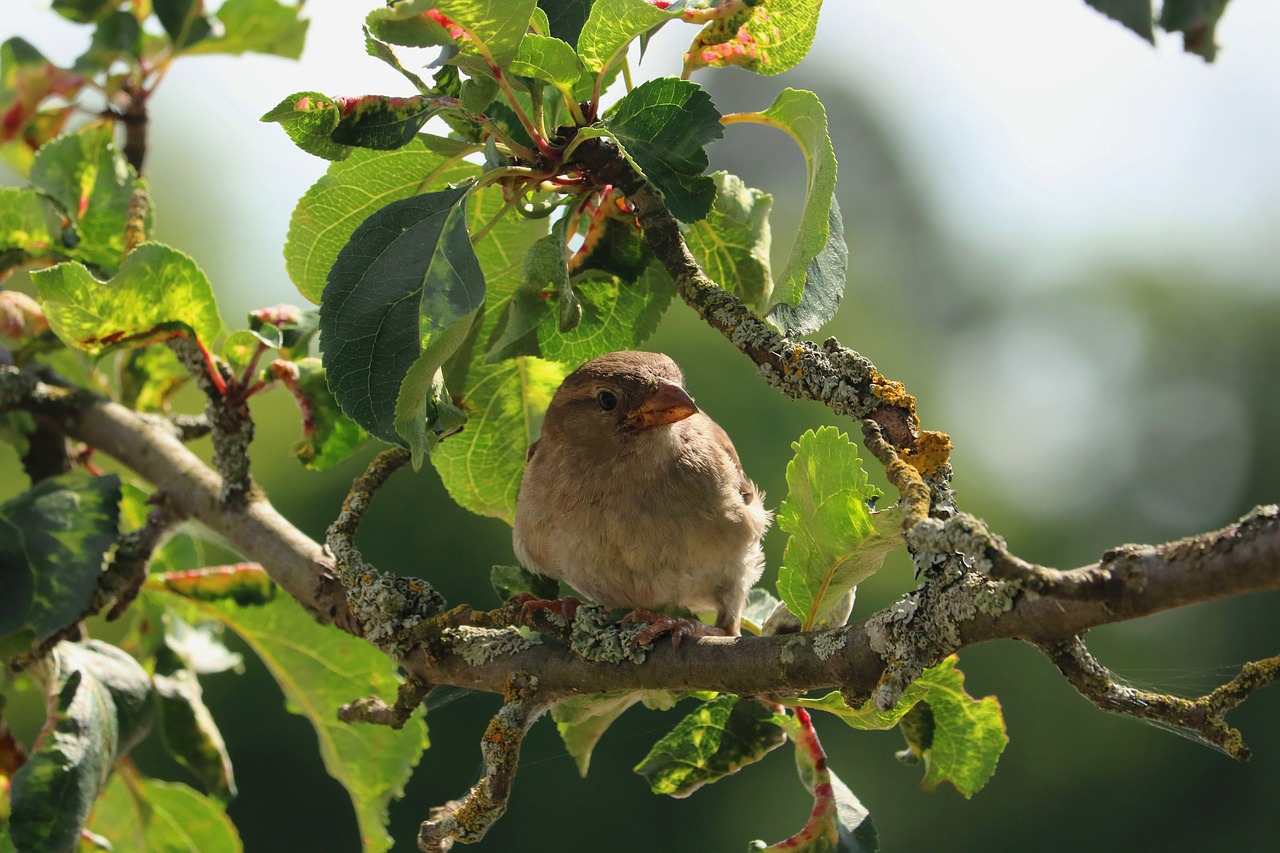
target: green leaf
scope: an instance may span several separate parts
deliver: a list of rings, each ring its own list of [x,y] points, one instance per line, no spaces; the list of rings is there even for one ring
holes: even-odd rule
[[[775,75],[791,69],[807,56],[814,39],[822,0],[771,0],[766,4],[751,5],[740,14],[714,20],[708,23],[698,37],[693,67],[709,66],[714,67],[738,66],[763,75]]]
[[[909,686],[893,710],[879,710],[870,700],[858,708],[850,708],[837,691],[816,699],[804,698],[785,700],[787,704],[833,713],[853,728],[861,730],[884,730],[903,723],[912,711],[911,724],[904,727],[909,749],[926,762],[926,775],[922,785],[929,791],[944,781],[950,781],[965,797],[970,797],[990,779],[1008,739],[999,702],[993,695],[977,701],[964,690],[964,676],[956,667],[958,659],[953,655],[926,671]],[[932,721],[913,711],[921,702],[927,702]]]
[[[563,40],[530,33],[525,36],[508,70],[513,75],[533,78],[545,81],[563,93],[564,97],[575,102],[590,99],[593,82],[572,46]]]
[[[183,667],[198,675],[219,673],[231,670],[240,671],[243,667],[243,656],[228,649],[223,639],[224,627],[223,623],[211,621],[192,626],[175,613],[166,611],[163,615],[164,631],[163,640],[165,649],[179,660]]]
[[[120,402],[136,411],[167,413],[173,398],[190,379],[190,374],[170,349],[162,346],[148,346],[129,350],[120,363]]]
[[[569,371],[564,365],[531,357],[520,357],[495,364],[473,364],[468,374],[468,381],[460,406],[469,419],[466,429],[445,441],[432,453],[431,460],[450,495],[458,504],[477,514],[495,517],[513,524],[515,503],[529,445],[536,439],[542,416],[554,393]]]
[[[459,431],[467,423],[467,417],[454,403],[444,383],[443,362],[466,343],[477,316],[470,314],[433,341],[408,370],[400,386],[395,406],[395,430],[410,449],[413,469],[418,472],[426,454],[430,453],[442,439]]]
[[[64,263],[32,274],[52,330],[65,343],[96,355],[111,346],[124,343],[146,342],[177,324],[190,330],[206,348],[221,334],[222,326],[210,282],[191,257],[166,245],[145,242],[128,255],[118,273],[108,282],[97,281],[81,263]]]
[[[50,7],[64,17],[79,23],[87,23],[93,21],[109,9],[119,4],[119,0],[53,0]]]
[[[805,292],[809,268],[813,260],[829,246],[837,165],[828,131],[826,112],[818,98],[811,92],[787,88],[783,91],[769,108],[763,112],[730,117],[735,121],[752,121],[775,127],[789,134],[799,146],[805,158],[807,175],[805,201],[799,228],[774,294],[775,304],[799,305]]]
[[[705,219],[691,225],[684,235],[690,250],[709,277],[753,306],[762,306],[771,294],[773,286],[769,255],[771,244],[769,217],[773,199],[771,195],[747,186],[739,177],[723,172],[717,172],[710,175],[716,186],[716,195],[712,209]]]
[[[435,8],[464,30],[478,53],[487,60],[492,67],[505,71],[517,52],[536,6],[536,0],[435,0]]]
[[[857,585],[879,569],[887,553],[901,544],[901,514],[897,508],[874,514],[868,509],[868,500],[881,494],[880,490],[869,484],[855,445],[835,427],[823,427],[816,432],[809,430],[791,445],[797,453],[787,467],[788,495],[777,511],[778,526],[790,534],[777,584],[778,592],[790,611],[800,619],[804,632],[821,626],[838,601]]]
[[[335,98],[341,117],[337,125],[331,132],[331,139],[340,144],[377,150],[393,150],[403,147],[413,140],[419,130],[430,117],[448,105],[447,100],[417,95],[406,97],[395,97],[376,95]]]
[[[597,272],[619,277],[626,284],[634,283],[649,266],[654,256],[632,216],[620,215],[611,198],[602,204],[591,217],[584,244],[569,261],[571,272],[580,277],[590,277]]]
[[[391,202],[408,197],[428,188],[445,186],[478,175],[479,167],[461,160],[473,147],[437,137],[419,136],[407,146],[395,151],[354,150],[348,159],[331,164],[327,171],[301,198],[292,214],[285,250],[286,267],[295,285],[305,298],[319,303],[330,270],[355,228],[368,217]]]
[[[217,10],[216,17],[222,26],[222,36],[199,42],[186,52],[190,54],[218,53],[237,55],[249,52],[280,56],[293,59],[300,59],[310,21],[299,18],[301,5],[289,5],[273,0],[227,0]]]
[[[618,142],[631,162],[662,194],[671,213],[684,222],[695,222],[706,216],[712,206],[716,192],[715,181],[702,174],[709,164],[704,148],[710,142],[722,137],[721,115],[707,93],[694,82],[670,78],[660,78],[642,83],[621,99],[602,125]]]
[[[528,447],[536,438],[543,412],[568,368],[527,356],[497,363],[486,363],[486,347],[460,350],[444,371],[452,395],[469,420],[466,429],[454,435],[433,451],[431,459],[449,493],[460,505],[476,513],[511,520]],[[512,296],[524,285],[524,260],[531,245],[547,234],[548,222],[507,215],[474,247],[486,278],[487,295],[484,316],[472,339],[490,342]],[[498,188],[491,186],[477,192],[469,214],[469,230],[476,231],[493,217],[504,203]]]
[[[1112,19],[1120,23],[1144,39],[1154,44],[1152,0],[1084,0],[1087,4]]]
[[[353,149],[394,150],[409,144],[429,118],[445,108],[456,108],[449,99],[419,95],[400,97],[376,95],[331,98],[312,92],[300,92],[287,97],[261,118],[262,122],[279,122],[296,145],[308,152],[331,160],[347,159]]]
[[[678,16],[680,12],[661,9],[643,0],[595,0],[577,38],[577,50],[583,62],[590,71],[601,77],[610,69],[621,62],[630,43],[640,35]]]
[[[63,250],[62,246],[53,233],[49,204],[39,193],[28,189],[0,188],[0,251],[16,249],[28,255],[37,255]]]
[[[155,13],[172,42],[175,49],[180,51],[212,36],[216,33],[215,20],[204,12],[204,0],[152,0],[152,5]]]
[[[121,650],[98,641],[79,643],[60,642],[51,653],[48,683],[49,717],[28,760],[13,776],[10,830],[15,847],[20,850],[74,851],[95,800],[106,784],[114,762],[145,734],[149,721],[151,682],[140,665]]]
[[[137,18],[129,12],[114,11],[97,21],[88,50],[75,61],[75,70],[89,72],[105,70],[113,63],[118,61],[130,64],[136,64],[143,51],[143,32]]]
[[[542,354],[546,358],[568,364],[579,364],[608,352],[635,349],[656,331],[660,318],[668,306],[675,288],[662,266],[654,262],[634,284],[627,284],[614,277],[581,281],[574,285],[573,291],[583,307],[579,324],[567,333],[559,331],[557,318],[549,315],[543,318],[538,328],[538,337]]]
[[[486,361],[491,363],[520,356],[541,354],[537,331],[540,323],[547,318],[554,318],[549,301],[538,290],[520,288],[503,307],[503,316],[494,331],[493,341],[487,346]]]
[[[118,536],[120,481],[116,475],[94,477],[84,472],[74,472],[47,479],[0,505],[0,552],[7,556],[0,564],[0,587],[6,591],[0,610],[0,638],[30,628],[37,643],[78,621],[94,597],[106,555]]]
[[[588,774],[591,756],[595,746],[608,728],[629,708],[641,700],[641,693],[633,691],[569,697],[552,706],[552,715],[565,748],[573,758],[581,776],[585,778]]]
[[[241,853],[243,847],[234,825],[218,803],[185,785],[139,777],[131,770],[115,774],[95,806],[88,829],[111,842],[112,853],[176,853],[180,851],[198,851],[202,853]]]
[[[266,665],[284,694],[288,711],[305,716],[315,729],[325,767],[348,791],[356,812],[365,851],[389,850],[392,840],[386,835],[387,805],[392,798],[400,796],[413,768],[428,744],[425,721],[416,716],[398,731],[385,726],[340,723],[336,709],[358,697],[375,695],[391,701],[398,687],[393,663],[372,646],[331,626],[322,628],[291,597],[279,596],[266,605],[245,607],[226,601],[214,602],[188,601],[187,607],[202,619],[217,619],[241,637]],[[147,592],[176,607],[182,603],[167,593]]]
[[[653,793],[680,798],[687,797],[699,788],[736,772],[742,767],[757,761],[787,740],[778,721],[784,718],[759,701],[724,694],[704,703],[655,744],[649,754],[633,769],[647,780]]]
[[[364,29],[366,54],[379,59],[397,71],[409,81],[420,93],[427,94],[432,93],[433,89],[418,75],[405,68],[390,45],[375,38],[367,27]]]
[[[490,581],[495,592],[501,600],[506,601],[519,594],[527,593],[539,599],[553,599],[559,594],[559,585],[557,581],[548,577],[532,573],[520,566],[503,565],[491,567]]]
[[[542,10],[547,20],[549,34],[568,43],[576,49],[581,31],[595,0],[538,0],[539,9]]]
[[[320,318],[321,347],[331,389],[344,412],[376,437],[395,444],[402,441],[394,426],[397,394],[408,370],[428,346],[452,333],[457,324],[466,323],[484,301],[485,279],[471,245],[465,222],[467,187],[406,198],[387,205],[358,226],[333,266],[323,296]]]
[[[279,123],[292,141],[305,152],[333,161],[341,160],[351,155],[353,148],[334,141],[330,136],[342,120],[337,102],[320,92],[297,92],[287,97],[261,117],[260,121]]]
[[[460,30],[449,31],[432,13],[435,8],[435,0],[392,0],[387,6],[374,9],[367,15],[365,25],[371,34],[379,39],[392,44],[413,47],[458,46],[453,32],[462,35]]]
[[[818,698],[799,698],[786,701],[787,705],[797,705],[807,709],[824,711],[838,717],[852,728],[859,730],[887,730],[899,724],[900,720],[920,702],[928,692],[928,682],[923,676],[909,686],[893,709],[881,710],[869,700],[857,708],[850,707],[839,692],[832,692]]]
[[[53,140],[38,151],[29,174],[32,185],[50,197],[60,206],[74,228],[76,241],[67,241],[63,254],[95,266],[111,275],[119,268],[124,250],[125,219],[130,194],[146,186],[115,147],[112,124],[102,122],[91,124]],[[144,231],[150,232],[151,224],[149,215]]]
[[[750,590],[742,614],[743,623],[754,628],[756,633],[760,634],[763,627],[768,619],[782,602],[770,592],[762,587],[755,587]]]
[[[926,681],[926,698],[901,723],[914,722],[903,727],[908,739],[908,748],[926,763],[922,788],[932,790],[947,780],[966,798],[970,798],[988,782],[1008,741],[999,700],[992,695],[977,701],[964,690],[964,674],[955,668],[956,658],[952,656],[925,672],[920,679]],[[918,711],[927,706],[928,712]]]
[[[166,748],[177,762],[190,770],[212,796],[225,803],[237,796],[231,762],[219,729],[203,700],[202,691],[196,674],[188,668],[178,666],[165,673],[157,672],[152,679],[158,697],[157,708],[159,730]]]
[[[369,440],[369,434],[354,421],[342,413],[326,381],[326,373],[319,358],[304,358],[292,363],[282,363],[275,367],[277,376],[286,371],[290,375],[285,381],[303,413],[303,435],[291,450],[291,454],[300,460],[307,469],[317,471],[327,470],[351,456]]]
[[[1215,40],[1215,32],[1218,22],[1225,10],[1228,0],[1164,0],[1159,23],[1160,27],[1169,32],[1181,32],[1183,36],[1184,50],[1198,55],[1210,62],[1215,59],[1217,47]]]
[[[827,244],[812,260],[806,270],[805,290],[798,304],[793,305],[778,301],[768,312],[768,319],[781,328],[795,334],[808,334],[816,331],[835,315],[843,296],[848,268],[848,249],[844,237],[844,227],[837,199],[833,195],[828,215]]]

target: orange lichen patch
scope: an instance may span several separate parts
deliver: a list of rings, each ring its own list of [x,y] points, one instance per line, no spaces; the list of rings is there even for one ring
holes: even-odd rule
[[[942,466],[946,464],[953,446],[948,434],[936,431],[922,431],[918,437],[914,447],[902,449],[899,454],[903,461],[915,468],[923,476],[934,476]]]
[[[906,391],[905,386],[900,382],[887,379],[875,369],[871,369],[871,389],[873,394],[889,405],[908,410],[914,415],[916,406],[916,399]]]

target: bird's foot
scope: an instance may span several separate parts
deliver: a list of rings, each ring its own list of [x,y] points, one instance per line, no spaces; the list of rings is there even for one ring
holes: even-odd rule
[[[541,599],[529,593],[521,593],[512,597],[511,602],[521,605],[520,624],[527,624],[538,611],[547,611],[561,616],[569,626],[572,626],[577,610],[582,605],[581,601],[573,597],[567,597],[556,599]]]
[[[676,617],[641,609],[637,609],[624,616],[622,622],[626,624],[642,621],[649,622],[648,626],[641,630],[632,643],[637,646],[646,644],[665,634],[670,634],[673,648],[679,648],[684,638],[689,637],[714,636],[727,636],[728,632],[720,628],[708,625],[696,619],[684,617]]]

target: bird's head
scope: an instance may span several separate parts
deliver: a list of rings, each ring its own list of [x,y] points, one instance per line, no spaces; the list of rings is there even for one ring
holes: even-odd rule
[[[677,365],[667,355],[645,352],[623,351],[603,355],[585,364],[566,378],[554,396],[543,423],[543,434],[587,444],[614,442],[666,425],[675,423],[698,413],[699,409],[682,385],[683,377]]]

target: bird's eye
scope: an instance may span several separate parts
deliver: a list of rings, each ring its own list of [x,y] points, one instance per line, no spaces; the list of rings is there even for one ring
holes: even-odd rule
[[[616,395],[609,391],[605,390],[598,393],[596,397],[597,402],[601,409],[605,411],[611,411],[616,408],[618,401]]]

